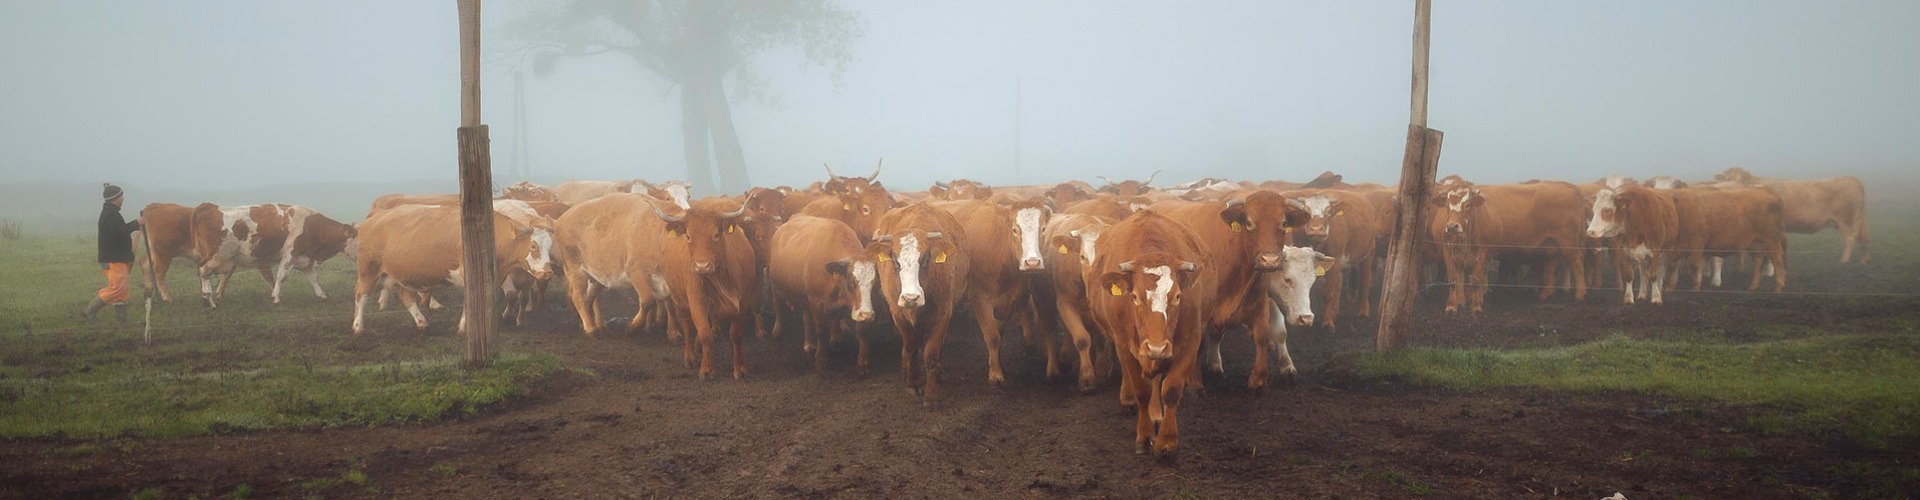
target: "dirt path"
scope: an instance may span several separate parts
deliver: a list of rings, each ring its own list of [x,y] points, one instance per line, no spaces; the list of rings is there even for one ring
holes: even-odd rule
[[[680,366],[678,345],[655,336],[585,339],[565,328],[508,333],[516,347],[547,350],[594,374],[568,373],[545,384],[533,397],[462,420],[422,425],[98,442],[98,450],[73,456],[59,452],[77,441],[15,440],[0,455],[0,494],[16,497],[121,497],[145,488],[161,488],[170,496],[226,494],[244,483],[258,496],[553,497],[1018,497],[1412,497],[1600,497],[1621,491],[1629,498],[1738,498],[1791,496],[1810,486],[1846,496],[1860,487],[1831,472],[1843,464],[1912,464],[1920,455],[1853,451],[1804,437],[1759,435],[1740,430],[1741,411],[1628,395],[1588,396],[1532,391],[1459,392],[1360,382],[1323,367],[1335,351],[1368,345],[1373,323],[1357,319],[1335,331],[1296,330],[1294,346],[1307,370],[1299,383],[1255,394],[1240,388],[1250,353],[1243,339],[1227,344],[1228,376],[1183,410],[1183,453],[1166,463],[1131,453],[1131,414],[1117,406],[1112,382],[1089,396],[1075,393],[1068,382],[1043,383],[1037,354],[1010,341],[1004,358],[1013,387],[997,391],[984,384],[984,353],[976,333],[955,333],[949,343],[944,405],[925,409],[905,388],[898,372],[898,340],[882,336],[875,344],[874,375],[853,377],[851,341],[833,345],[835,365],[824,377],[815,377],[795,335],[749,343],[750,379],[701,382]],[[1629,311],[1597,300],[1584,304],[1559,303],[1473,318],[1424,317],[1418,344],[1515,345],[1575,342],[1619,329],[1725,319],[1731,336],[1744,324],[1814,323],[1839,314],[1912,317],[1920,304],[1865,301],[1836,310],[1783,310],[1765,299],[1680,299],[1657,312]],[[367,485],[315,483],[351,470],[364,471]]]

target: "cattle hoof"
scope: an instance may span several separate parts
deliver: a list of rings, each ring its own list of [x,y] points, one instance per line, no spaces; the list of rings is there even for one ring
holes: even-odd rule
[[[1145,455],[1147,451],[1148,447],[1147,441],[1143,440],[1137,440],[1135,446],[1134,454],[1139,455]]]
[[[988,380],[990,387],[997,389],[1001,389],[1005,388],[1006,382],[1004,376],[1000,375],[989,375]]]
[[[1252,390],[1259,391],[1263,391],[1266,387],[1268,383],[1267,378],[1263,376],[1259,376],[1250,376],[1247,382],[1247,387]]]
[[[1079,380],[1078,387],[1079,392],[1083,395],[1093,392],[1097,387],[1097,381],[1091,378],[1084,378]]]
[[[1156,442],[1155,451],[1155,457],[1157,461],[1163,464],[1174,464],[1178,462],[1179,456],[1177,448],[1173,446],[1161,447]]]

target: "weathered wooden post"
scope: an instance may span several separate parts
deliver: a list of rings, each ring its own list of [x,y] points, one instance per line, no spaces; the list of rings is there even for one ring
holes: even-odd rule
[[[1418,294],[1417,276],[1421,266],[1419,247],[1426,231],[1424,225],[1431,207],[1428,202],[1436,175],[1443,134],[1439,131],[1427,128],[1427,108],[1429,29],[1431,0],[1415,0],[1416,13],[1413,47],[1411,115],[1400,182],[1398,211],[1389,247],[1380,321],[1376,339],[1376,350],[1390,350],[1404,347],[1405,333],[1411,328],[1413,306]]]
[[[465,362],[471,368],[485,367],[489,362],[495,330],[494,305],[495,266],[491,175],[488,130],[481,122],[480,81],[480,0],[457,0],[458,9],[461,65],[461,125],[457,130],[463,253],[464,305],[462,322],[465,326],[466,345]]]

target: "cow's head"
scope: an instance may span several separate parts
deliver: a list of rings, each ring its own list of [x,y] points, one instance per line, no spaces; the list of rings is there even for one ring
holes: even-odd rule
[[[1046,191],[1045,197],[1055,205],[1063,207],[1078,201],[1092,198],[1093,195],[1074,183],[1060,183]]]
[[[774,189],[756,187],[749,190],[744,197],[744,205],[759,217],[775,222],[784,222],[791,214],[786,212],[785,202],[787,195],[791,192],[791,188],[772,188]]]
[[[1099,190],[1106,193],[1121,196],[1137,196],[1146,194],[1152,190],[1151,183],[1160,171],[1156,170],[1146,181],[1123,180],[1117,183],[1103,176],[1095,176],[1107,184]]]
[[[867,254],[872,255],[879,264],[880,270],[888,284],[895,285],[898,295],[890,298],[893,304],[908,309],[916,309],[925,305],[927,298],[923,284],[926,276],[937,267],[945,265],[952,259],[959,257],[958,248],[941,232],[929,232],[915,229],[877,237],[867,248]]]
[[[655,214],[665,222],[669,237],[679,237],[686,242],[692,270],[698,274],[713,274],[719,267],[718,261],[725,256],[727,236],[743,232],[742,223],[747,210],[744,205],[730,211],[720,212],[697,206],[687,209],[681,216],[665,213],[657,204],[649,203]]]
[[[1302,188],[1309,189],[1320,189],[1344,186],[1343,176],[1329,171],[1324,171],[1319,176],[1305,184]]]
[[[1099,237],[1105,225],[1091,225],[1080,229],[1072,230],[1065,234],[1056,235],[1051,239],[1050,243],[1057,253],[1063,256],[1070,257],[1077,255],[1081,266],[1091,266],[1098,255],[1095,249]]]
[[[1334,259],[1311,248],[1287,246],[1282,249],[1285,261],[1283,270],[1268,277],[1270,290],[1283,308],[1284,322],[1298,326],[1312,325],[1314,318],[1311,305],[1311,290],[1317,279],[1338,262]]]
[[[1746,183],[1750,181],[1753,177],[1752,173],[1741,167],[1730,167],[1721,173],[1715,175],[1715,180],[1723,182]]]
[[[551,223],[537,218],[532,225],[514,225],[515,235],[510,247],[510,254],[516,261],[512,267],[521,267],[536,280],[544,281],[550,278],[552,271],[551,252],[554,242]]]
[[[826,263],[825,268],[828,273],[838,277],[841,283],[838,293],[847,294],[850,317],[854,322],[864,322],[872,320],[875,316],[872,299],[878,275],[877,258],[870,252],[857,258],[846,258]]]
[[[1045,261],[1041,245],[1042,232],[1053,212],[1050,206],[1043,202],[1027,200],[1013,203],[1008,208],[1012,213],[1014,225],[1011,229],[1018,238],[1019,242],[1016,258],[1019,270],[1023,272],[1038,272],[1045,269]]]
[[[943,200],[986,200],[992,196],[992,188],[982,183],[966,179],[956,179],[951,182],[935,182],[929,189],[929,193],[933,198]]]
[[[1443,192],[1459,187],[1470,187],[1474,185],[1472,182],[1466,180],[1457,174],[1449,174],[1435,183],[1437,187],[1436,191]]]
[[[1242,198],[1227,200],[1219,214],[1223,224],[1227,225],[1237,238],[1250,238],[1254,247],[1255,269],[1259,271],[1278,271],[1282,265],[1281,251],[1293,229],[1306,223],[1306,211],[1290,208],[1284,196],[1268,191],[1256,191]]]
[[[551,189],[525,181],[520,181],[502,190],[502,198],[507,199],[526,201],[533,201],[554,202],[558,200],[557,196]]]
[[[1303,228],[1303,233],[1311,240],[1318,241],[1327,238],[1336,219],[1346,216],[1347,203],[1338,197],[1321,192],[1304,197],[1287,198],[1289,208],[1306,213],[1307,221]]]
[[[1589,224],[1586,233],[1589,238],[1608,238],[1616,236],[1627,229],[1625,214],[1633,212],[1651,193],[1644,188],[1631,184],[1615,189],[1603,189],[1596,192],[1592,201]]]
[[[878,227],[879,221],[893,206],[891,198],[883,188],[876,184],[870,189],[863,189],[861,194],[845,193],[833,196],[839,203],[843,214],[843,218],[857,235],[872,235]]]
[[[1179,327],[1177,309],[1181,303],[1183,291],[1192,287],[1197,280],[1199,267],[1196,263],[1182,260],[1162,252],[1151,252],[1137,256],[1134,260],[1118,263],[1115,271],[1103,273],[1097,286],[1113,296],[1125,299],[1119,306],[1124,309],[1125,328],[1133,328],[1138,344],[1123,347],[1131,354],[1142,360],[1166,361],[1174,356],[1173,333]]]
[[[657,199],[670,202],[684,210],[690,207],[689,191],[692,185],[686,181],[672,180],[657,184],[649,183],[645,181],[638,181],[638,186],[641,190],[637,191]]]
[[[1453,187],[1432,197],[1430,202],[1442,210],[1435,217],[1444,223],[1445,236],[1465,236],[1469,229],[1469,214],[1484,203],[1485,199],[1480,189],[1469,186]]]
[[[1682,180],[1669,176],[1655,176],[1644,182],[1645,187],[1662,190],[1672,190],[1685,188],[1688,184]]]
[[[870,187],[878,186],[877,177],[885,159],[881,159],[876,165],[874,172],[868,177],[843,177],[835,175],[830,166],[824,163],[823,164],[830,178],[822,184],[821,191],[830,194],[861,194]]]

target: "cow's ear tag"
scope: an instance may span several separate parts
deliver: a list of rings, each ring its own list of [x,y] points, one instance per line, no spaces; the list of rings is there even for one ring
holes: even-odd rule
[[[1314,275],[1317,277],[1324,276],[1327,270],[1327,267],[1320,265],[1316,265],[1314,269]]]
[[[729,225],[728,228],[728,234],[732,234],[737,230],[738,226],[736,225]]]
[[[884,253],[875,254],[877,261],[882,262],[888,262],[890,259],[888,255]]]
[[[1124,294],[1122,288],[1117,284],[1110,284],[1109,290],[1112,296],[1120,296]]]
[[[1059,254],[1068,254],[1069,250],[1067,246],[1063,244],[1059,246],[1057,250]]]
[[[1339,210],[1335,212],[1335,217],[1344,216],[1345,211],[1343,210]]]
[[[933,262],[937,264],[944,263],[947,261],[947,254],[943,252],[935,254]]]
[[[1233,232],[1239,232],[1243,229],[1240,223],[1236,221],[1230,222],[1230,227]]]
[[[677,237],[677,232],[673,229],[669,228],[668,230],[667,228],[667,234],[668,238]]]
[[[851,205],[849,204],[843,203],[843,210],[851,210]]]

